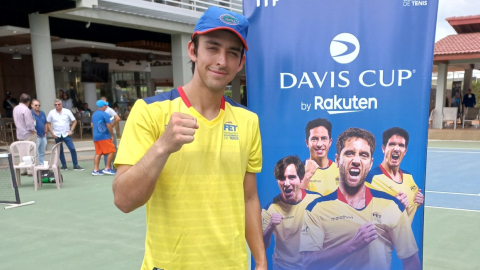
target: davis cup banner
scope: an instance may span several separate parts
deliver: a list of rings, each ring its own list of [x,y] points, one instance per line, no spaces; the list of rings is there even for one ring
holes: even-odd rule
[[[248,106],[259,115],[263,146],[263,171],[258,176],[258,187],[262,211],[263,233],[270,269],[422,269],[425,179],[429,102],[436,16],[438,2],[434,0],[413,1],[409,0],[335,0],[243,0],[244,12],[250,22],[248,37],[247,70]]]

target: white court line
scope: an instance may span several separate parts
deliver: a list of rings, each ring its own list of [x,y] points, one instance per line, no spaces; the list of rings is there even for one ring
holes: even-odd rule
[[[426,191],[426,193],[431,193],[446,194],[457,195],[474,196],[480,196],[480,194],[476,194],[462,193],[455,193],[449,192],[433,191]]]
[[[430,206],[424,206],[427,208],[441,209],[450,210],[464,211],[471,212],[476,212],[480,213],[480,210],[471,210],[467,209],[453,208],[440,207]]]
[[[480,154],[480,151],[474,152],[458,151],[430,151],[428,152],[439,153],[460,153],[475,154]]]

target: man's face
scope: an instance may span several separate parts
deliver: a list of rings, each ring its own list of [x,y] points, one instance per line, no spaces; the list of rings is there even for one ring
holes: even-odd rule
[[[189,42],[189,55],[192,61],[195,62],[195,72],[194,76],[198,76],[205,86],[211,90],[216,91],[223,91],[229,82],[231,82],[237,73],[242,69],[245,59],[241,54],[243,44],[239,38],[234,34],[228,31],[213,31],[213,32],[199,36],[198,43],[197,53],[194,52],[195,48],[193,42]]]
[[[394,167],[399,167],[401,162],[407,151],[406,143],[404,137],[396,135],[393,135],[388,141],[386,145],[387,146],[382,146],[382,148],[384,155],[384,162],[386,162],[387,163],[389,167],[393,168]]]
[[[338,165],[340,174],[340,184],[346,187],[354,188],[363,185],[367,175],[371,168],[373,163],[373,158],[371,154],[371,149],[366,140],[359,138],[350,138],[345,141],[345,145],[340,154],[336,153],[336,161]]]
[[[286,202],[291,203],[297,203],[296,199],[301,198],[301,188],[300,190],[301,179],[298,177],[296,168],[294,164],[291,164],[286,167],[284,175],[285,179],[281,180],[282,179],[277,179],[278,185],[282,193],[282,195]]]
[[[310,153],[310,157],[313,158],[319,159],[327,156],[330,147],[332,143],[332,139],[328,136],[328,131],[324,126],[320,126],[314,128],[310,130],[310,135],[306,143],[309,149]]]
[[[37,101],[33,101],[32,104],[32,109],[37,112],[40,110],[40,103]]]
[[[56,110],[58,111],[62,109],[63,107],[61,102],[55,102],[54,105]]]

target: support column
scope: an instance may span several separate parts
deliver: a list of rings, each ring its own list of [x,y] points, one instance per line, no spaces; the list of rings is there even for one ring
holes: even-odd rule
[[[232,99],[238,103],[241,103],[241,95],[240,86],[241,82],[239,74],[237,74],[231,83],[232,89]]]
[[[43,15],[36,13],[28,14],[31,34],[32,52],[36,92],[38,98],[42,105],[42,109],[47,115],[50,110],[54,109],[54,99],[56,98],[54,78],[54,72],[52,52],[49,24],[49,20],[47,15]]]
[[[438,64],[437,87],[436,91],[435,112],[435,120],[433,124],[433,127],[437,129],[442,129],[443,125],[442,121],[443,119],[442,111],[445,103],[446,90],[448,70],[448,65],[446,64]]]
[[[179,34],[177,35],[172,35],[171,43],[172,45],[172,57],[173,79],[174,87],[182,86],[188,83],[192,79],[191,64],[189,63],[190,59],[188,55],[188,43],[191,39],[191,35]]]
[[[468,89],[472,87],[472,83],[473,69],[465,69],[463,85],[463,89],[461,97],[463,102],[463,95],[467,94]]]

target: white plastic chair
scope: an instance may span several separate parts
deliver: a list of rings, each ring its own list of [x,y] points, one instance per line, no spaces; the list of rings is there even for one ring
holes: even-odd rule
[[[443,107],[442,114],[443,112],[443,116],[442,123],[447,122],[453,121],[454,125],[454,129],[456,129],[457,120],[457,116],[458,108],[456,107]]]
[[[466,112],[463,117],[463,129],[465,126],[465,122],[467,121],[472,123],[475,121],[476,121],[475,128],[477,128],[479,119],[480,108],[468,107],[466,108]]]
[[[17,185],[20,186],[21,184],[20,178],[21,174],[21,169],[31,169],[33,172],[33,168],[37,165],[36,152],[36,143],[29,141],[19,141],[13,142],[10,146],[10,151],[12,154],[12,158],[16,175]],[[23,163],[23,157],[32,156],[35,160],[32,165],[25,165],[15,164],[16,159],[14,158],[18,155],[19,163]]]
[[[435,121],[435,107],[431,112],[429,118],[429,125],[433,125],[433,124]]]
[[[35,186],[35,190],[37,190],[37,182],[40,187],[42,186],[42,179],[40,175],[41,171],[44,170],[52,170],[54,173],[55,182],[58,190],[61,186],[63,184],[60,171],[60,158],[59,160],[60,154],[60,146],[62,142],[59,143],[55,145],[54,145],[51,151],[51,152],[50,160],[47,168],[43,165],[38,165],[34,167],[34,171],[33,171]]]

